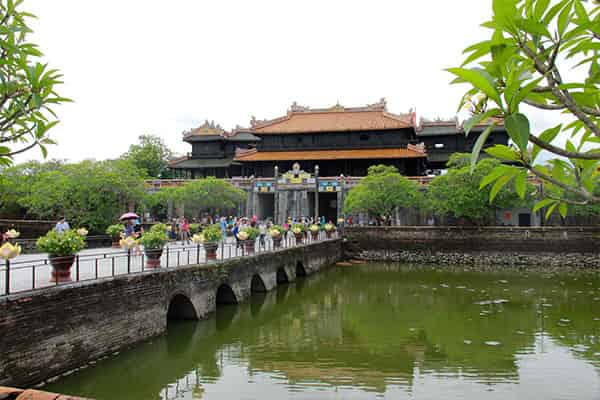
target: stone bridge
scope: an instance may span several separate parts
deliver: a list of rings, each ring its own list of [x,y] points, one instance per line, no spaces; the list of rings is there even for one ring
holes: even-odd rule
[[[10,296],[0,300],[0,385],[29,386],[65,373],[140,342],[165,333],[168,319],[200,319],[208,317],[221,304],[241,303],[254,293],[268,291],[280,284],[291,282],[302,276],[309,275],[340,260],[342,256],[341,240],[337,239],[252,256],[227,260],[212,264],[146,272],[78,283]]]

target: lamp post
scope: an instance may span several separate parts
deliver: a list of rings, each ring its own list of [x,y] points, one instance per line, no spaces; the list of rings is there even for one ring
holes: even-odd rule
[[[314,210],[315,220],[319,218],[319,166],[315,165],[314,171],[315,177],[315,208]]]

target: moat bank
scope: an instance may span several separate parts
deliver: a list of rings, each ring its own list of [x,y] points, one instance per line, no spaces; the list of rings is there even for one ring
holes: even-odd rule
[[[544,227],[538,228],[504,227],[352,227],[345,229],[344,253],[346,257],[366,261],[383,261],[443,265],[454,265],[536,267],[544,269],[568,268],[575,269],[600,269],[600,227]]]

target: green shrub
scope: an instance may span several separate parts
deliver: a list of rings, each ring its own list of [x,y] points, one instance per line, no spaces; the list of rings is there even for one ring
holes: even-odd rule
[[[154,224],[150,229],[150,232],[159,232],[166,233],[167,229],[167,225],[163,223],[156,223],[158,224]]]
[[[200,225],[196,223],[189,225],[190,232],[192,235],[198,233],[200,230]]]
[[[70,230],[60,233],[54,230],[50,230],[46,235],[39,238],[36,243],[38,249],[49,254],[54,257],[61,256],[69,256],[74,255],[81,250],[85,248],[86,244],[84,238],[75,231],[74,230]]]
[[[203,229],[202,233],[205,242],[217,242],[223,239],[223,234],[222,232],[219,224],[214,224],[208,226]]]
[[[107,227],[105,232],[109,235],[114,239],[118,239],[120,238],[120,234],[124,232],[124,225],[122,224],[114,224]]]
[[[294,224],[291,229],[294,234],[299,233],[304,233],[306,230],[306,228],[304,224]]]
[[[310,224],[309,230],[312,232],[319,232],[320,228],[319,225],[313,224],[311,226]]]
[[[246,240],[251,240],[253,241],[257,239],[260,233],[259,229],[250,227],[245,228],[241,229],[241,232],[245,232],[248,236],[248,239]]]
[[[150,231],[143,234],[139,242],[144,246],[145,249],[159,249],[163,247],[168,241],[168,237],[165,231],[161,231],[157,229],[155,230],[152,229],[157,226],[155,225]]]

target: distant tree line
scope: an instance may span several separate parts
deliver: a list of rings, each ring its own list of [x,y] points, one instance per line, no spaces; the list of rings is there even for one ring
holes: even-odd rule
[[[493,171],[501,171],[510,167],[493,158],[485,158],[477,162],[471,172],[471,154],[456,153],[450,157],[445,173],[434,178],[426,188],[421,187],[414,181],[400,175],[396,168],[382,165],[371,167],[367,176],[357,185],[349,191],[344,203],[344,214],[349,215],[365,214],[372,217],[393,217],[398,210],[410,210],[428,213],[437,217],[451,217],[455,219],[462,219],[472,225],[487,225],[496,223],[496,214],[498,210],[519,208],[528,208],[538,212],[539,203],[534,206],[536,198],[541,197],[539,187],[523,180],[522,184],[512,186],[495,183],[498,177],[490,176]],[[582,216],[600,216],[600,207],[595,204],[572,207],[571,214]],[[600,193],[600,186],[595,189]]]

